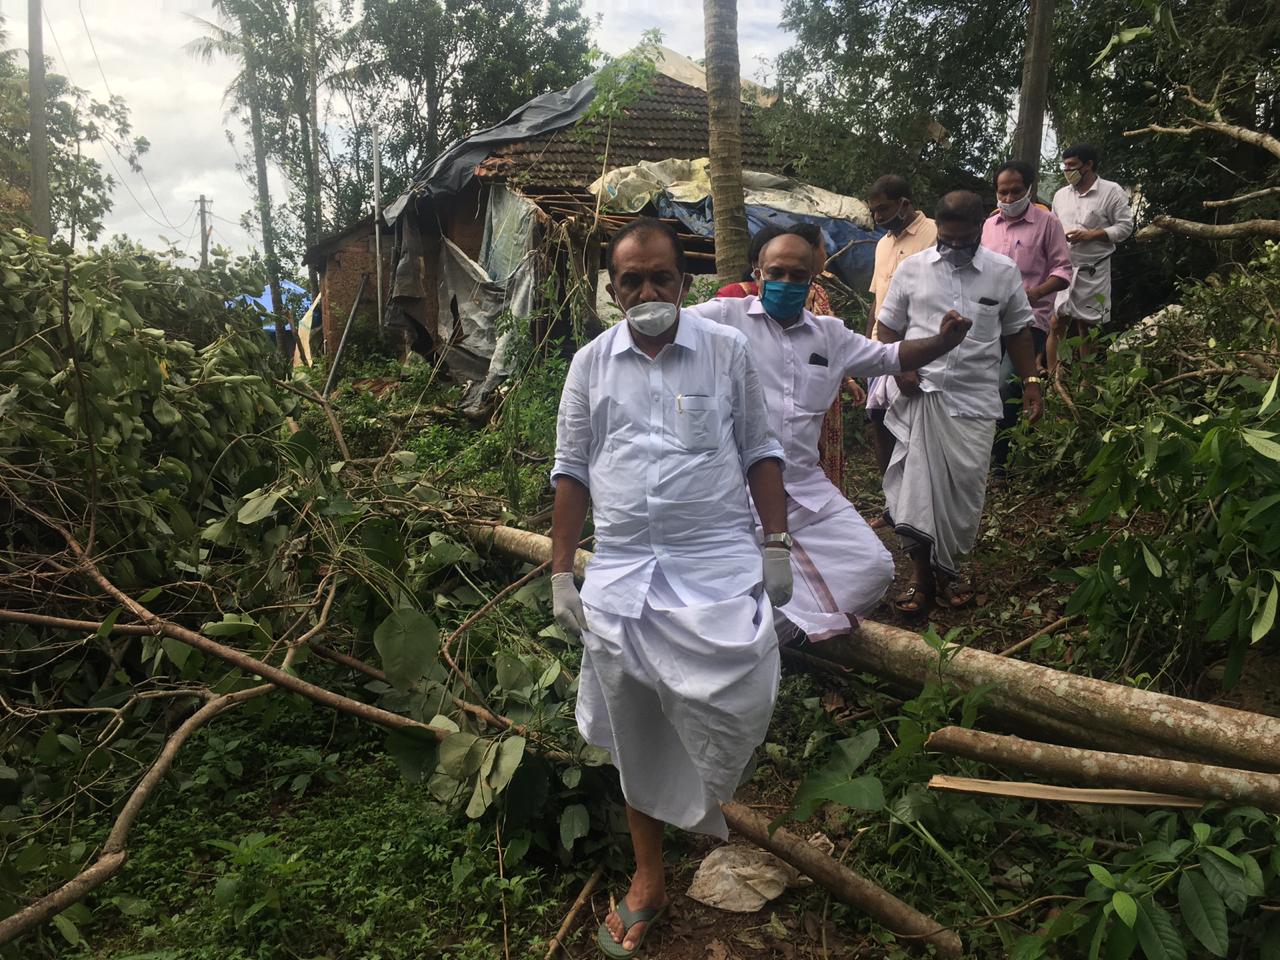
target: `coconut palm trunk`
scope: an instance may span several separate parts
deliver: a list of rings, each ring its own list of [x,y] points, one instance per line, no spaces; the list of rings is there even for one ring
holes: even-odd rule
[[[738,281],[747,262],[749,237],[745,213],[742,167],[741,90],[737,30],[736,0],[704,0],[705,60],[708,101],[710,174],[715,230],[716,270],[722,285]]]
[[[248,25],[242,12],[239,16],[240,35],[243,43],[246,91],[250,115],[250,121],[255,163],[255,178],[257,182],[258,209],[262,233],[263,249],[275,319],[277,347],[283,359],[289,360],[292,352],[291,338],[285,331],[285,312],[281,296],[279,263],[276,252],[267,164],[267,155],[256,64],[257,54]]]

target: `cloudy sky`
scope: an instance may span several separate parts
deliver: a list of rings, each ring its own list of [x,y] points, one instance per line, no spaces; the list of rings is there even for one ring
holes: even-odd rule
[[[203,32],[192,17],[212,17],[209,0],[45,0],[44,55],[65,75],[96,98],[105,99],[109,91],[127,100],[136,133],[149,139],[151,146],[143,161],[145,178],[131,172],[107,147],[91,147],[109,174],[113,160],[120,176],[104,236],[121,233],[158,247],[167,239],[198,256],[199,242],[195,211],[197,197],[202,193],[212,201],[212,242],[243,253],[258,243],[237,225],[241,214],[252,205],[251,194],[237,170],[237,150],[227,141],[224,90],[235,70],[227,61],[204,64],[186,53],[183,46]],[[584,13],[599,21],[594,42],[609,53],[620,53],[632,46],[644,31],[657,26],[669,47],[694,58],[701,57],[703,38],[701,3],[691,0],[584,0]],[[777,27],[783,0],[738,0],[743,76],[759,80],[773,58],[788,44],[788,37]],[[23,0],[0,0],[10,48],[27,49],[27,3]]]

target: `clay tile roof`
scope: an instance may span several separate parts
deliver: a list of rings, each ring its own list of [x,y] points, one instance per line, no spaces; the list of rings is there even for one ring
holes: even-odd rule
[[[609,168],[674,158],[691,159],[708,156],[708,115],[707,94],[702,90],[657,73],[652,90],[626,109],[624,119],[616,119],[608,138]],[[531,186],[570,187],[584,188],[601,176],[607,130],[603,123],[593,122],[585,126],[573,125],[538,137],[497,147],[476,169],[477,176],[487,180],[514,179]],[[743,165],[746,169],[772,171],[780,169],[755,121],[756,109],[742,105]]]

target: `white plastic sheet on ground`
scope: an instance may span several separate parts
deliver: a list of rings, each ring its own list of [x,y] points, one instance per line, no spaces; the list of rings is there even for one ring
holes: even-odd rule
[[[691,898],[709,906],[732,912],[748,913],[756,911],[791,887],[808,882],[798,871],[770,853],[756,847],[738,844],[727,844],[712,851],[698,868],[687,894]]]

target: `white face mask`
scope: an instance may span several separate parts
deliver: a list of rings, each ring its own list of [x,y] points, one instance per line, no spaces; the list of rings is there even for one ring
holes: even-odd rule
[[[1029,191],[1020,199],[1011,203],[998,202],[998,206],[1001,213],[1006,219],[1016,219],[1022,216],[1029,207],[1031,198]]]
[[[635,331],[645,336],[653,338],[663,335],[675,322],[678,316],[678,306],[667,302],[647,302],[635,306],[626,311],[625,317]]]

